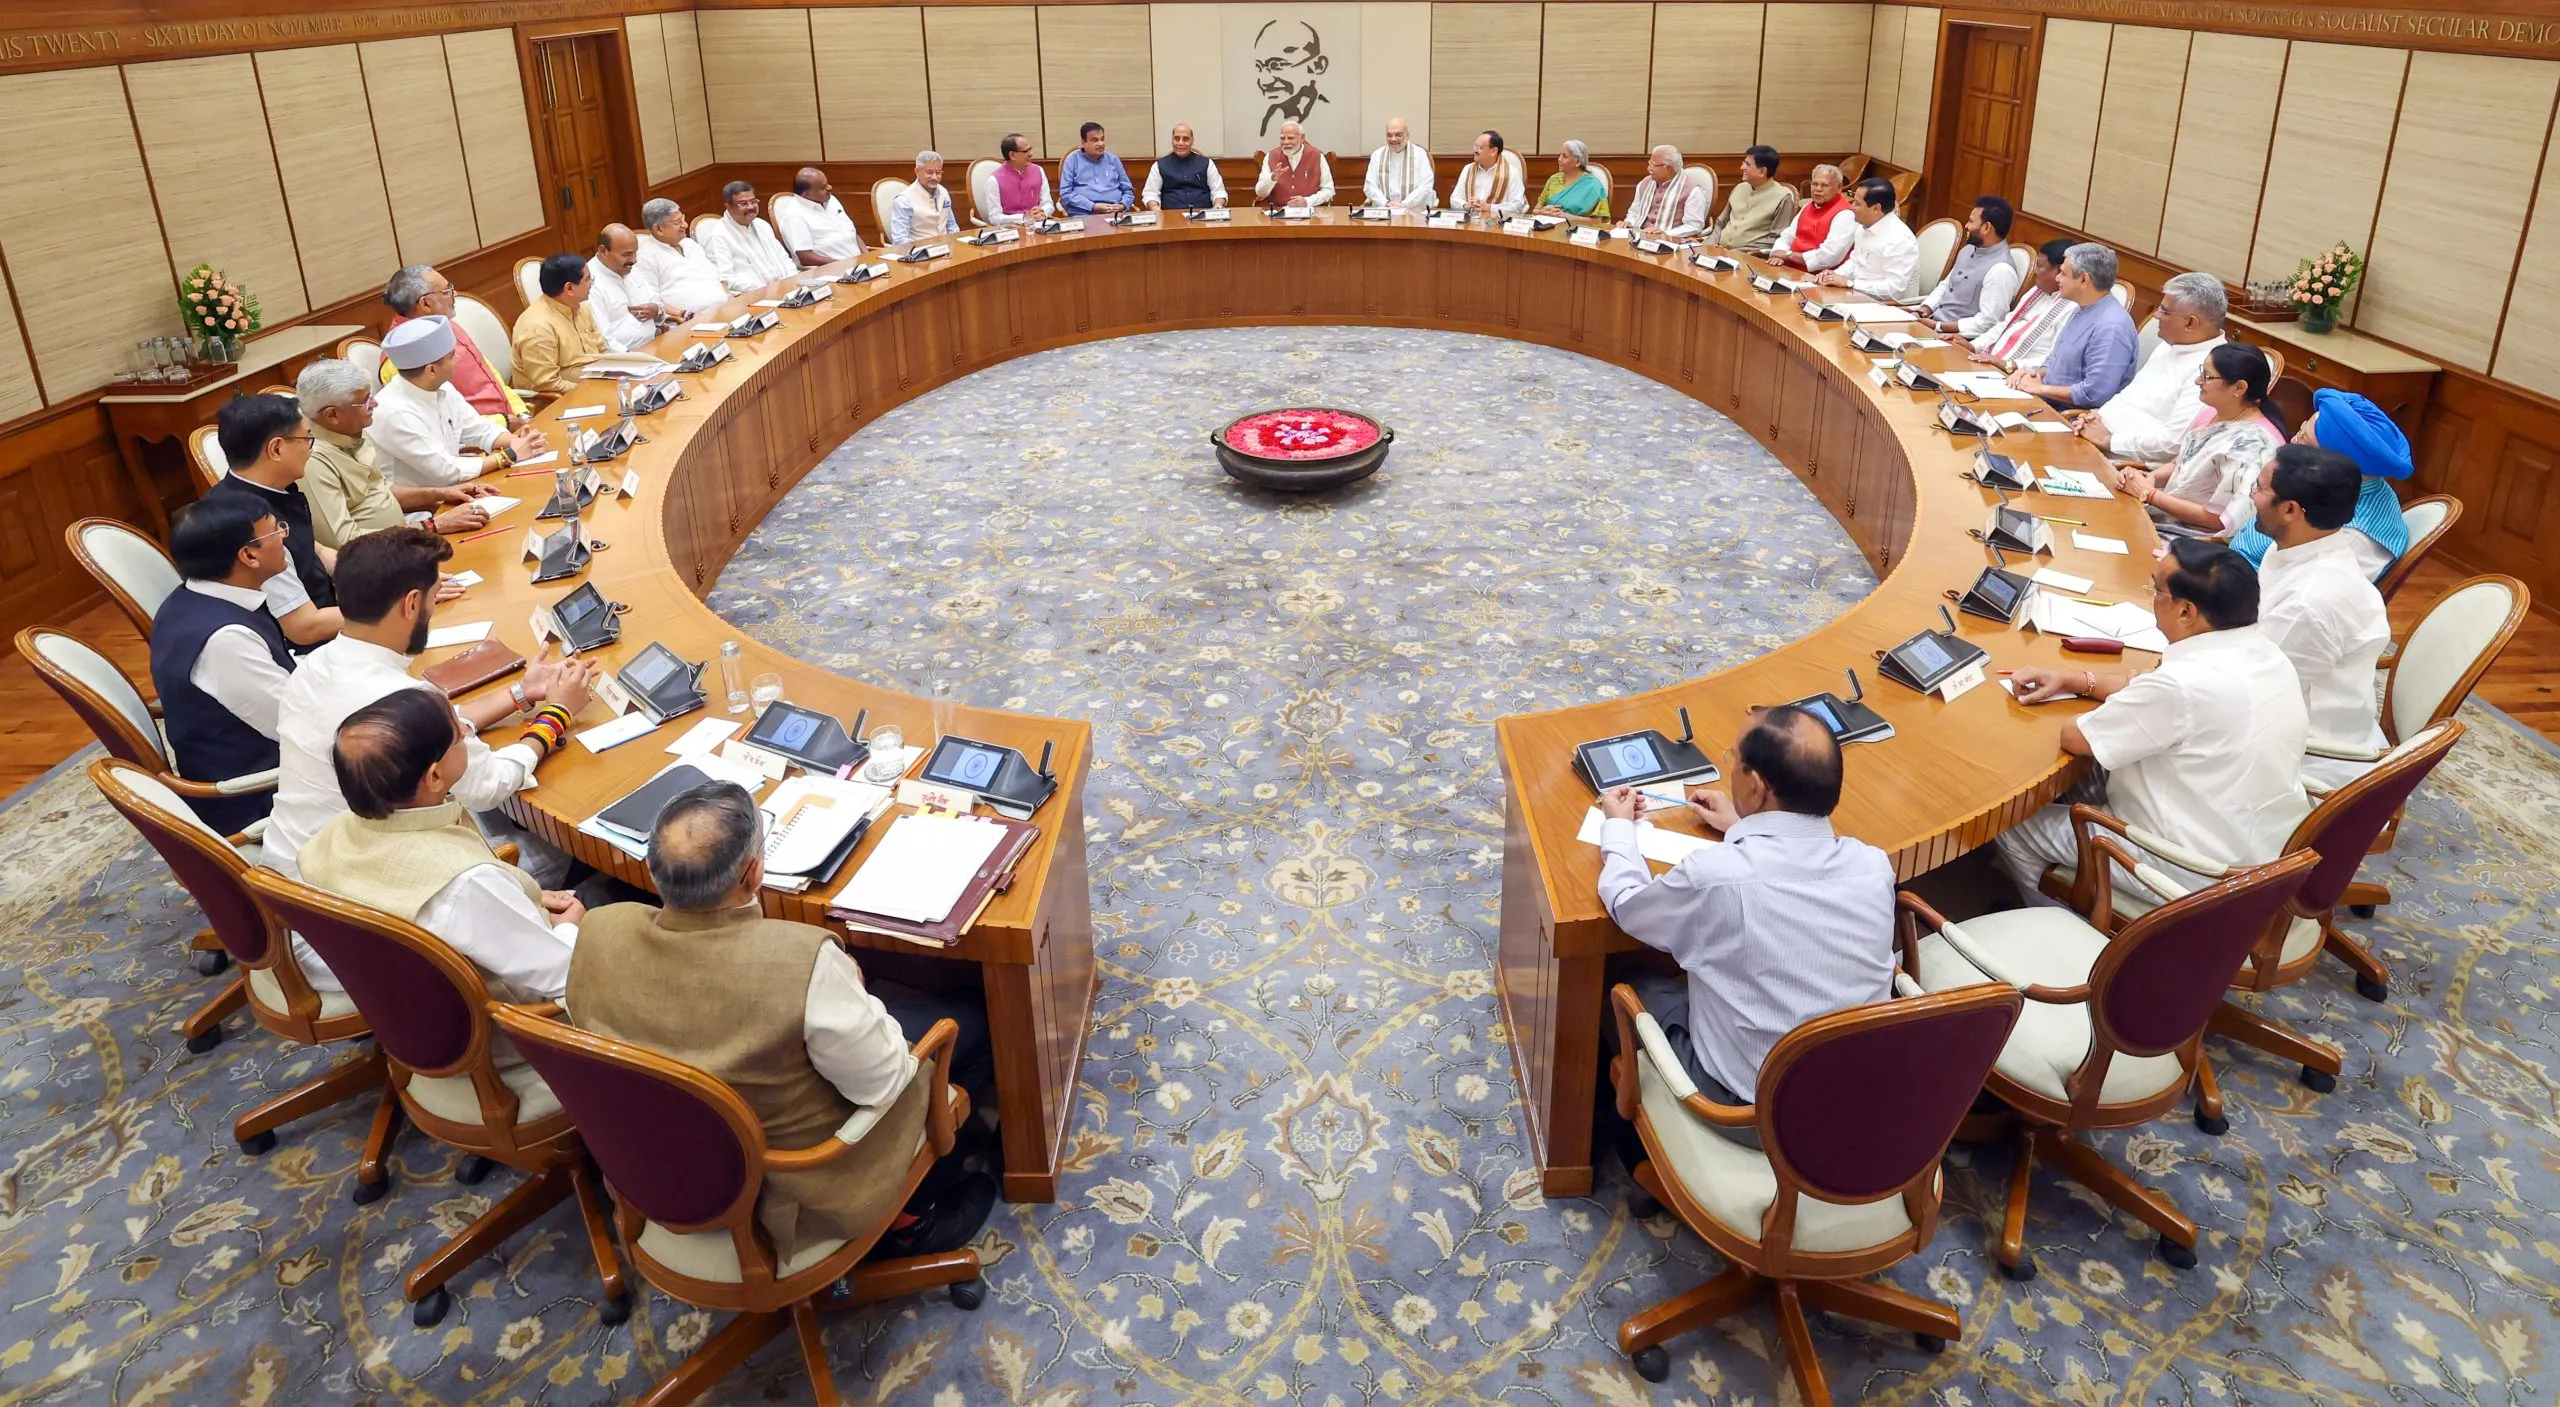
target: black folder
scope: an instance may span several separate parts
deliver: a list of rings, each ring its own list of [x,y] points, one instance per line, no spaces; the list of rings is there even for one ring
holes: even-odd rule
[[[602,811],[598,818],[604,824],[632,836],[646,838],[652,834],[656,820],[675,796],[687,789],[710,781],[708,776],[690,764],[677,764]]]

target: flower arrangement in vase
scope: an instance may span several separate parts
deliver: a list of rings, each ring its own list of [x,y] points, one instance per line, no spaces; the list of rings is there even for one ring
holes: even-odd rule
[[[181,313],[188,330],[215,362],[236,362],[242,340],[261,326],[260,305],[256,295],[209,264],[199,264],[189,271],[181,287]]]
[[[2335,331],[2345,302],[2359,286],[2365,270],[2365,260],[2342,241],[2330,249],[2302,261],[2289,289],[2293,304],[2299,311],[2302,331],[2319,334]]]

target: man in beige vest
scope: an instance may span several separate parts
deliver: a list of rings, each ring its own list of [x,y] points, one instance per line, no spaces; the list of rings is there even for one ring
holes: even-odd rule
[[[567,1008],[577,1026],[697,1066],[731,1085],[757,1114],[772,1149],[816,1146],[861,1113],[871,1126],[852,1140],[856,1150],[810,1172],[767,1175],[758,1209],[759,1221],[785,1259],[817,1243],[858,1238],[897,1212],[898,1179],[924,1135],[926,1085],[909,1045],[945,1016],[961,1026],[949,1076],[979,1103],[990,1051],[982,1003],[902,995],[890,1003],[868,990],[853,959],[826,929],[764,917],[758,897],[763,874],[758,809],[745,789],[726,782],[697,786],[673,797],[654,825],[646,862],[664,908],[619,903],[590,913],[569,966]],[[991,1158],[990,1139],[964,1137],[928,1177],[873,1254],[892,1258],[957,1248],[976,1236],[993,1207],[996,1182],[967,1164]]]

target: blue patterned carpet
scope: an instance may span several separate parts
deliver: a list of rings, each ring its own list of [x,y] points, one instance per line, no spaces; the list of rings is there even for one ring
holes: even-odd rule
[[[1718,1258],[1668,1220],[1630,1222],[1614,1185],[1587,1201],[1537,1198],[1489,971],[1501,846],[1493,718],[1695,675],[1802,635],[1869,589],[1867,568],[1807,492],[1738,429],[1675,392],[1571,354],[1472,337],[1359,328],[1171,333],[1034,356],[964,380],[869,427],[812,474],[737,556],[713,602],[746,629],[810,658],[911,690],[951,678],[975,701],[1092,717],[1098,733],[1088,806],[1102,984],[1059,1205],[1001,1209],[983,1242],[993,1294],[976,1316],[929,1297],[845,1316],[829,1339],[850,1402],[1024,1407],[1783,1402],[1772,1321],[1754,1312],[1675,1342],[1669,1384],[1635,1380],[1611,1348],[1620,1318],[1719,1269]],[[2177,1274],[2148,1258],[2149,1234],[2061,1182],[2039,1178],[2029,1236],[2044,1278],[2011,1286],[1985,1254],[2008,1155],[1958,1148],[1939,1238],[1892,1278],[1959,1305],[1966,1338],[1936,1359],[1894,1334],[1818,1319],[1816,1340],[1843,1401],[2547,1403],[2560,1242],[2560,1091],[2553,1083],[2552,875],[2560,869],[2560,761],[2476,708],[2471,735],[2413,809],[2398,852],[2375,865],[2402,901],[2361,925],[2399,973],[2391,1006],[2362,1003],[2336,968],[2276,998],[2277,1011],[2346,1050],[2338,1092],[2314,1097],[2268,1058],[2219,1052],[2233,1129],[2216,1141],[2179,1119],[2108,1141],[2205,1227],[2202,1265]],[[408,1327],[399,1274],[505,1185],[455,1186],[446,1154],[409,1134],[392,1196],[364,1210],[347,1203],[361,1110],[295,1127],[266,1158],[242,1159],[225,1136],[232,1113],[311,1069],[254,1032],[192,1058],[170,1028],[208,989],[177,952],[199,921],[159,864],[73,773],[47,781],[0,815],[0,1277],[0,1402],[601,1403],[638,1395],[713,1322],[645,1292],[627,1326],[605,1330],[569,1208],[456,1282],[453,1316],[433,1332]],[[1207,454],[1206,431],[1245,410],[1297,401],[1371,411],[1401,434],[1381,478],[1323,503],[1283,503],[1230,485]],[[797,1356],[783,1343],[731,1376],[712,1401],[807,1401]]]

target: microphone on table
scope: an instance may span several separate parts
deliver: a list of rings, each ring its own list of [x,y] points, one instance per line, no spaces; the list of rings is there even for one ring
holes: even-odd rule
[[[1042,754],[1036,770],[1043,779],[1052,778],[1050,766],[1054,747],[1054,739],[1044,741]]]

